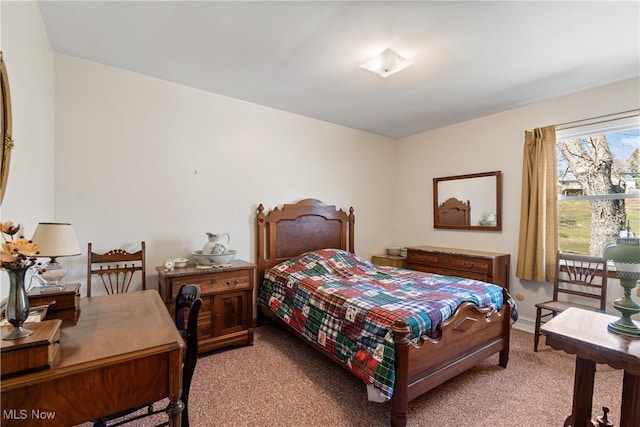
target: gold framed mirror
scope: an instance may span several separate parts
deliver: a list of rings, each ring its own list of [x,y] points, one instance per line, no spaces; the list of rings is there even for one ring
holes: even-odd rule
[[[434,228],[492,231],[500,231],[502,227],[502,171],[497,171],[487,172],[436,178],[433,179],[434,210]]]
[[[14,144],[12,138],[12,124],[11,107],[9,86],[8,77],[2,52],[0,50],[0,95],[2,98],[0,104],[1,111],[0,118],[1,122],[0,127],[2,130],[2,147],[0,169],[0,205],[1,207],[5,192],[8,178],[11,154]]]

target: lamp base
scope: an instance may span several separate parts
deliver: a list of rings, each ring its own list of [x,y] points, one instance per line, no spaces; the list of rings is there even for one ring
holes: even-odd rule
[[[611,323],[606,327],[610,332],[618,334],[636,338],[640,338],[640,328],[631,321],[631,325],[625,323],[626,318],[622,318],[617,321]]]
[[[41,293],[45,293],[58,292],[63,290],[66,286],[67,285],[61,282],[55,283],[51,282],[53,283],[50,283],[42,284],[39,291]]]
[[[59,291],[65,288],[65,284],[61,281],[66,275],[68,271],[67,267],[59,264],[54,258],[42,267],[38,275],[38,279],[41,284],[41,293]]]
[[[625,288],[625,293],[623,297],[618,299],[613,302],[613,307],[622,314],[621,315],[620,319],[608,325],[608,330],[611,332],[631,337],[640,337],[640,328],[631,318],[631,316],[640,313],[640,306],[630,298],[630,290],[635,286],[635,282],[632,282],[633,287],[631,287],[629,282],[621,279],[621,283]]]

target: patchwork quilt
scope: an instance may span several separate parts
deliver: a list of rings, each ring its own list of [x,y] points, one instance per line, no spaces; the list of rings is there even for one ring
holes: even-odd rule
[[[351,253],[335,249],[325,249],[304,254],[277,265],[266,274],[259,291],[258,300],[310,341],[318,344],[345,363],[347,367],[367,384],[372,386],[388,400],[393,395],[395,350],[390,326],[397,320],[404,320],[411,328],[411,338],[415,340],[424,335],[436,338],[437,326],[452,315],[460,304],[469,301],[483,308],[499,310],[503,303],[503,294],[500,286],[474,280],[375,265]],[[517,308],[511,299],[512,319],[517,319]]]

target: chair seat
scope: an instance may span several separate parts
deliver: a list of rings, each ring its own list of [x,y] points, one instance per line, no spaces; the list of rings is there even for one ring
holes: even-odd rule
[[[536,304],[536,307],[539,308],[556,312],[562,312],[571,307],[579,308],[590,311],[599,311],[601,310],[597,307],[567,302],[559,301],[549,301],[545,302]]]

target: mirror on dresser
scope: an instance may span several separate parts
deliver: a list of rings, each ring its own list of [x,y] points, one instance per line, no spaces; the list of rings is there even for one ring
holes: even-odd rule
[[[434,228],[492,231],[498,231],[502,229],[502,171],[497,171],[433,178],[434,210]]]

